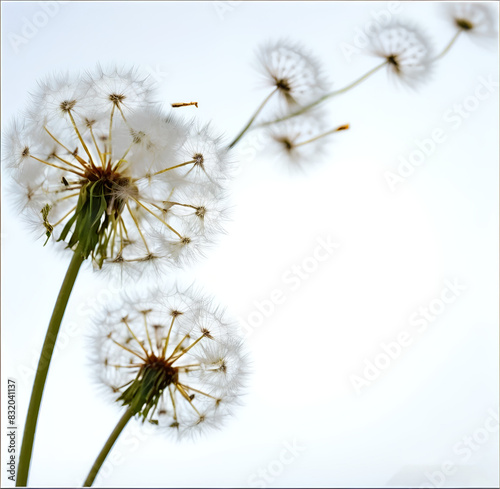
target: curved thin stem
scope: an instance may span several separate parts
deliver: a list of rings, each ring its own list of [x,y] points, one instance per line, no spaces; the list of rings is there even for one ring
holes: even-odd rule
[[[338,127],[321,134],[318,135],[312,138],[302,142],[295,144],[294,143],[294,147],[298,147],[311,143],[331,134],[341,131],[349,129],[349,124],[345,124]]]
[[[435,61],[443,57],[451,48],[455,42],[458,38],[462,31],[460,28],[455,34],[450,41],[443,50],[443,51],[434,58],[433,61]]]
[[[329,99],[333,97],[341,94],[353,88],[358,85],[364,81],[383,67],[389,62],[386,60],[369,71],[348,85],[338,90],[329,93],[324,95],[311,103],[305,106],[300,108],[300,109],[285,116],[274,120],[262,123],[254,127],[261,127],[265,127],[269,125],[284,121],[302,114],[306,112],[312,108]]]
[[[336,91],[331,92],[327,97],[329,98],[343,93],[353,88],[364,81],[383,67],[389,63],[386,59],[385,61],[375,67],[345,87]]]
[[[253,123],[256,118],[261,111],[273,95],[277,92],[278,88],[275,88],[264,100],[250,119],[244,128],[240,132],[228,147],[230,149],[235,146],[247,131]]]
[[[26,419],[19,460],[18,473],[16,481],[16,486],[25,487],[28,479],[34,440],[40,407],[48,371],[61,322],[72,290],[81,265],[84,259],[82,254],[77,249],[73,256],[61,287],[49,324],[40,357],[34,382]]]
[[[98,473],[108,454],[121,433],[127,424],[130,419],[134,416],[134,411],[129,407],[121,418],[109,437],[95,461],[84,483],[83,487],[91,487]]]

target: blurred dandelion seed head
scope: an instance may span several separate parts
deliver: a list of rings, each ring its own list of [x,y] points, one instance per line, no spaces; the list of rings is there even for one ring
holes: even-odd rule
[[[498,34],[495,20],[495,16],[491,10],[491,8],[486,2],[451,2],[443,4],[445,10],[445,14],[451,21],[454,26],[474,39],[478,41],[495,40]]]
[[[319,62],[299,44],[284,40],[280,40],[261,47],[258,52],[258,63],[257,68],[262,75],[267,85],[275,88],[279,95],[281,100],[285,102],[285,106],[298,106],[306,105],[326,93],[329,87]]]
[[[430,76],[434,57],[434,54],[432,46],[428,39],[419,30],[415,28],[400,22],[394,22],[386,26],[380,28],[371,37],[372,53],[386,61],[389,73],[403,84],[413,88],[423,82]]]

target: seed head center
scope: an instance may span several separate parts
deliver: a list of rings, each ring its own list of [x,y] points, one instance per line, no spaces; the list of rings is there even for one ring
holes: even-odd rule
[[[145,364],[145,368],[157,372],[162,379],[162,386],[159,388],[163,389],[169,385],[178,381],[178,369],[165,359],[166,358],[158,357],[154,354],[150,354],[146,360]]]
[[[460,29],[465,30],[472,30],[474,26],[473,25],[471,22],[466,19],[456,19],[456,24]]]

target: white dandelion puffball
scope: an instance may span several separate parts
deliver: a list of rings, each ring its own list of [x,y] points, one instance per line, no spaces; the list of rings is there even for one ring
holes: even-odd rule
[[[258,63],[257,68],[263,76],[265,83],[275,89],[286,106],[302,106],[307,105],[326,93],[328,89],[328,84],[317,60],[313,57],[301,46],[289,41],[281,40],[261,47],[258,52]]]
[[[495,16],[490,7],[487,3],[479,2],[461,2],[459,3],[453,2],[443,4],[446,16],[450,19],[454,26],[474,39],[478,41],[483,41],[497,38],[497,32]]]
[[[99,380],[116,401],[131,408],[144,421],[157,425],[167,433],[182,436],[199,432],[207,428],[220,427],[224,419],[231,414],[233,406],[238,403],[247,373],[247,364],[237,326],[226,319],[224,311],[212,305],[212,301],[190,289],[183,292],[173,288],[167,295],[158,289],[145,298],[133,297],[123,297],[122,302],[113,305],[95,318],[95,326],[92,364]]]
[[[432,47],[428,39],[417,29],[398,22],[380,28],[371,37],[371,52],[378,57],[385,59],[389,73],[402,83],[413,88],[428,78],[431,72],[434,55]]]
[[[99,68],[92,73],[81,76],[53,76],[40,83],[29,104],[26,118],[15,121],[5,135],[4,159],[13,176],[21,209],[49,240],[64,241],[69,248],[91,258],[96,268],[115,268],[142,272],[146,266],[156,267],[164,263],[179,265],[201,253],[222,228],[218,215],[223,215],[224,193],[230,174],[230,160],[227,150],[209,126],[201,126],[195,123],[187,124],[165,113],[154,98],[154,88],[149,79],[144,77],[135,69],[118,69],[104,70]]]

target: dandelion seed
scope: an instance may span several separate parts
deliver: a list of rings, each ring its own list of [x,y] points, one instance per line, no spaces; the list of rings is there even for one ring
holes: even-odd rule
[[[122,110],[128,113],[138,109],[143,109],[155,103],[154,93],[155,89],[150,77],[142,75],[137,68],[128,68],[113,67],[108,69],[98,66],[94,73],[89,73],[83,82],[83,86],[87,88],[89,97],[93,100],[94,109],[98,112],[102,112],[108,114],[110,110],[116,109],[117,111]]]
[[[162,211],[170,216],[174,219],[184,220],[198,232],[210,235],[217,235],[224,232],[224,224],[228,219],[227,201],[223,192],[215,187],[209,185],[199,186],[197,191],[193,186],[187,194],[182,188],[174,190],[168,200],[162,203]]]
[[[231,177],[232,161],[229,153],[220,136],[215,136],[210,125],[200,126],[193,124],[189,129],[189,134],[179,151],[179,157],[178,172],[181,176],[183,182],[205,185],[208,181],[213,185],[220,187]],[[191,162],[181,167],[182,162]]]

